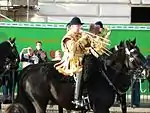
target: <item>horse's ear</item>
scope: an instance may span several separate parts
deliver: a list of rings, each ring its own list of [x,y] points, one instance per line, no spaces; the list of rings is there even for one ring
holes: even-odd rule
[[[122,41],[121,39],[119,46],[120,44],[121,46]]]
[[[128,40],[126,40],[126,44],[129,45],[130,43],[130,41]]]
[[[124,42],[125,42],[123,39],[122,43],[124,46]]]
[[[121,48],[122,47],[124,42],[121,40],[120,43]]]
[[[134,38],[133,41],[130,42],[134,45],[136,44],[136,38]]]
[[[16,39],[15,36],[12,40],[11,38],[11,43],[14,43]]]
[[[10,42],[12,40],[10,36],[9,38]]]

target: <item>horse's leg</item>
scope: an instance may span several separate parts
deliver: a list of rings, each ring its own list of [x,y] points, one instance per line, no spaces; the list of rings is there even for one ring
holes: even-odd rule
[[[110,113],[109,108],[99,107],[100,108],[96,108],[92,111],[95,113]]]
[[[59,113],[63,113],[63,108],[62,107],[58,105],[58,109]]]
[[[36,110],[36,113],[46,113],[46,106],[42,105],[41,106],[41,102],[40,104],[37,100],[34,100],[32,103],[34,106]]]
[[[63,108],[58,105],[58,109],[59,113],[63,113]],[[71,113],[71,110],[66,110],[67,113]]]
[[[149,84],[149,92],[150,90],[150,74],[147,78],[147,80]]]
[[[92,107],[93,105],[92,109],[93,107],[93,113],[110,113],[109,109],[110,108],[104,105],[106,104],[101,103],[97,102],[99,103],[95,102],[97,103],[93,103]]]
[[[46,113],[46,108],[48,103],[48,99],[45,97],[40,97],[34,93],[31,92],[33,91],[26,91],[30,97],[33,105],[34,105],[36,112],[37,113]]]
[[[67,113],[71,113],[71,110],[66,110]]]
[[[11,71],[11,76],[9,78],[9,92],[10,100],[13,104],[15,97],[15,90],[17,82],[18,72],[14,70],[13,71],[12,73]]]
[[[87,113],[87,110],[81,110],[81,112],[79,113]]]
[[[120,96],[121,107],[122,113],[127,113],[127,109],[126,100],[126,93],[121,95]]]
[[[8,94],[9,98],[9,101],[11,101],[12,95],[12,73],[11,71],[8,77],[8,83],[9,95]]]
[[[117,95],[116,99],[117,97],[116,101],[119,106],[121,104],[121,100],[119,99],[121,99],[121,95],[117,94]]]

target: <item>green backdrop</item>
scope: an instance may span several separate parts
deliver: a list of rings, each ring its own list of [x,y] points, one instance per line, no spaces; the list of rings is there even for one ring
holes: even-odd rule
[[[0,40],[4,40],[8,38],[9,37],[16,37],[17,40],[16,41],[18,48],[18,49],[20,52],[22,48],[30,46],[34,48],[35,48],[35,43],[37,40],[41,40],[43,43],[43,48],[47,53],[49,57],[49,51],[60,49],[60,44],[61,38],[65,35],[66,31],[65,28],[65,24],[60,24],[54,23],[56,24],[48,23],[50,24],[40,23],[20,23],[12,22],[14,23],[6,22],[0,22]],[[131,38],[131,39],[135,38],[137,39],[137,43],[144,55],[148,55],[150,51],[150,43],[149,45],[150,39],[150,27],[148,26],[144,26],[121,25],[123,26],[115,25],[110,25],[111,29],[112,27],[112,32],[110,38],[111,42],[111,46],[113,46],[119,43],[121,39],[122,40],[123,40]],[[88,28],[88,25],[84,27],[85,29]]]
[[[65,26],[66,28],[66,24],[60,23],[27,23],[9,22],[0,22],[0,41],[7,39],[9,37],[16,37],[16,43],[19,51],[20,53],[21,49],[29,46],[33,47],[35,50],[35,43],[37,40],[41,40],[43,43],[43,48],[47,53],[48,57],[51,58],[50,55],[50,51],[60,49],[60,44],[61,38],[65,35],[66,31]],[[130,25],[108,25],[112,30],[112,32],[110,38],[111,42],[111,46],[113,46],[117,44],[122,40],[128,39],[132,39],[136,38],[137,40],[137,44],[140,48],[144,55],[146,55],[150,54],[150,43],[149,45],[150,39],[150,26]],[[146,82],[141,86],[144,86],[146,89],[147,83],[148,82]],[[84,29],[86,29],[88,28],[88,24],[86,24],[85,26],[84,24]],[[145,94],[148,94],[148,90],[147,90]]]
[[[1,37],[5,36],[3,37],[9,37],[11,36],[16,37],[16,43],[19,51],[21,51],[22,48],[30,46],[34,48],[35,48],[36,44],[34,43],[38,40],[41,40],[43,44],[43,48],[47,53],[49,57],[49,54],[50,50],[55,50],[60,49],[60,41],[65,32],[64,29],[47,29],[33,28],[35,29],[31,28],[5,28],[1,27],[0,29],[0,33],[4,34]]]

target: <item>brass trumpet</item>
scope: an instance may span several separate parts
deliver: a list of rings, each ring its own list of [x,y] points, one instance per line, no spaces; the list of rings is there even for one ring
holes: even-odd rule
[[[101,43],[103,43],[101,44],[105,46],[106,45],[110,45],[109,41],[110,42],[111,41],[107,39],[99,36],[87,31],[82,30],[80,31],[86,34],[94,41],[96,39],[92,37],[96,37],[98,39],[102,39]],[[107,48],[102,46],[102,50],[100,50],[101,52],[99,53],[103,53],[107,55],[108,56],[113,53],[107,49]]]
[[[110,40],[99,36],[87,31],[82,30],[80,31],[91,36],[100,38],[101,39],[107,41],[105,42],[110,42]]]

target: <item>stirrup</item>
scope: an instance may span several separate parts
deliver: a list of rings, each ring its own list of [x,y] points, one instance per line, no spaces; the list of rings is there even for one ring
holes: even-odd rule
[[[82,98],[85,109],[91,109],[90,102],[88,94],[87,96],[82,96]]]
[[[79,108],[84,106],[84,104],[82,100],[75,100],[71,102],[75,105],[75,108]]]

